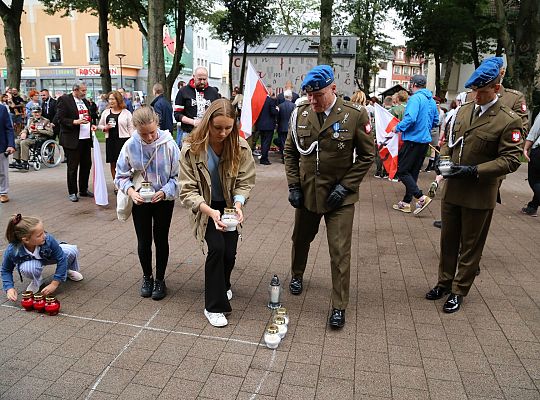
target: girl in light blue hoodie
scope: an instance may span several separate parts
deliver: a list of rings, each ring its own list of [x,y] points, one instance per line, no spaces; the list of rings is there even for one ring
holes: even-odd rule
[[[179,169],[179,149],[169,132],[159,130],[159,117],[151,107],[142,107],[134,112],[132,121],[136,130],[124,145],[117,161],[116,170],[115,185],[133,200],[132,215],[138,242],[138,253],[143,272],[143,278],[141,290],[141,296],[159,300],[166,296],[166,288],[164,277],[169,255],[168,235],[174,207],[174,201],[178,194],[177,180]],[[135,172],[140,173],[145,181],[150,183],[155,192],[152,198],[146,202],[134,185],[133,176]],[[154,280],[152,269],[152,239],[156,248],[156,275]]]

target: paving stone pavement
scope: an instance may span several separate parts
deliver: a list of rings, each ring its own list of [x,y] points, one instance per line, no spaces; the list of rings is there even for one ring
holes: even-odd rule
[[[403,185],[367,176],[361,188],[354,225],[351,277],[351,297],[344,329],[336,332],[327,328],[331,286],[328,251],[324,223],[312,245],[305,277],[306,290],[298,298],[284,291],[283,302],[290,314],[289,333],[275,352],[263,346],[262,333],[272,314],[266,306],[271,275],[278,274],[286,289],[289,273],[293,209],[288,205],[284,167],[274,154],[272,166],[257,166],[257,183],[245,211],[246,220],[233,276],[233,309],[227,328],[210,327],[204,316],[204,257],[191,236],[186,211],[177,202],[170,237],[171,251],[166,279],[170,295],[158,302],[138,296],[141,274],[132,222],[117,222],[114,207],[99,207],[84,197],[78,204],[67,201],[64,164],[54,169],[11,173],[11,202],[0,205],[0,231],[3,235],[9,214],[17,212],[42,216],[46,229],[59,239],[79,245],[84,281],[63,283],[57,292],[63,314],[53,317],[23,311],[19,305],[0,300],[0,398],[5,399],[378,399],[540,399],[540,274],[537,259],[540,254],[539,219],[521,215],[519,211],[532,195],[525,179],[526,165],[507,178],[502,188],[503,205],[497,206],[481,265],[482,271],[459,313],[448,315],[441,312],[443,300],[431,302],[424,299],[424,293],[436,283],[440,232],[431,224],[440,214],[439,198],[418,216],[396,212],[391,206],[403,196]],[[433,173],[421,173],[420,182],[427,189]],[[27,287],[15,277],[19,292]],[[115,203],[110,183],[110,202]],[[0,248],[7,246],[2,236]]]

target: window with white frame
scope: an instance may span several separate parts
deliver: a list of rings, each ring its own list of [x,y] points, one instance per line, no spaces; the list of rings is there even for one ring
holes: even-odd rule
[[[410,82],[408,81],[403,81],[401,85],[406,89],[407,89],[408,91],[409,87]]]
[[[403,75],[409,75],[409,66],[403,66]]]
[[[59,63],[63,62],[61,36],[46,36],[45,38],[46,42],[46,46],[47,58],[48,63]]]
[[[399,84],[399,81],[392,81],[392,86],[395,86]]]
[[[86,35],[87,39],[87,54],[88,62],[91,63],[99,63],[100,59],[100,55],[99,48],[98,44],[99,36],[98,34],[88,34]]]
[[[397,55],[397,59],[402,60],[403,58],[404,53],[403,52],[402,50],[398,50]]]
[[[204,47],[207,51],[208,47],[208,40],[206,37],[204,40]]]
[[[379,65],[380,69],[383,70],[387,70],[388,64],[387,66],[387,62],[380,62]]]
[[[401,66],[396,66],[398,65],[394,66],[394,73],[397,74],[401,74]]]
[[[379,83],[378,87],[381,88],[385,88],[386,86],[386,78],[379,78]]]

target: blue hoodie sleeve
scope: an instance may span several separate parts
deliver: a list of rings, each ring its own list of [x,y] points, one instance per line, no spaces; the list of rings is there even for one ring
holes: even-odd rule
[[[419,103],[418,96],[412,95],[406,105],[404,116],[402,120],[396,127],[396,132],[404,132],[412,126],[415,122],[418,116],[419,108]]]
[[[121,151],[117,160],[116,169],[116,173],[114,181],[115,186],[122,190],[127,196],[127,192],[130,187],[134,186],[132,180],[132,167],[130,164],[128,154],[128,142],[126,142]]]
[[[6,250],[4,251],[3,258],[1,273],[2,277],[3,290],[6,291],[14,287],[13,275],[13,271],[15,268],[15,264],[13,258],[14,250],[13,245],[10,244]]]
[[[67,277],[67,271],[68,267],[67,262],[67,258],[63,250],[55,238],[51,234],[47,234],[46,241],[52,251],[52,259],[56,261],[57,265],[53,279],[61,282],[65,282]]]
[[[170,174],[168,182],[160,189],[164,192],[166,200],[173,200],[177,197],[178,191],[179,160],[180,156],[180,151],[177,145],[173,142],[169,142],[167,149],[170,159]]]

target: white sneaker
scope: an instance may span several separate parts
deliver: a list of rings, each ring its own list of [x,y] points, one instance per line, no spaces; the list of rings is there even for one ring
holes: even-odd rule
[[[67,273],[68,280],[69,279],[73,281],[79,281],[83,280],[83,276],[80,272],[72,270],[68,270]]]
[[[233,295],[232,291],[230,288],[228,291],[227,289],[226,295],[227,293],[227,297],[229,301],[232,299]]]
[[[28,286],[26,290],[28,291],[32,291],[34,293],[38,293],[40,290],[40,284],[38,284],[33,281],[28,285]]]
[[[210,324],[216,327],[222,327],[227,326],[228,322],[224,314],[222,313],[216,313],[208,312],[205,308],[204,313]]]

